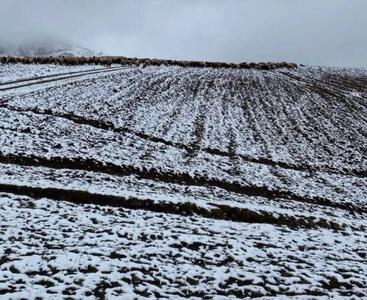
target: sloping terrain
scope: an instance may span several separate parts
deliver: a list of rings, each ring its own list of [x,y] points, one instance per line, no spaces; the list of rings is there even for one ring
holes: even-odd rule
[[[34,79],[32,72],[15,81],[19,68],[40,69],[44,66],[0,65],[0,203],[1,209],[0,294],[17,297],[39,296],[47,298],[64,296],[94,298],[144,297],[225,299],[250,297],[313,296],[367,297],[367,206],[367,70],[302,67],[295,69],[255,70],[167,67],[123,68],[90,70],[85,67],[57,67],[58,73],[77,72],[76,77],[66,75]]]
[[[28,64],[30,65],[22,64],[18,64],[15,68],[13,64],[1,64],[0,83],[0,89],[3,90],[8,85],[13,85],[17,84],[26,83],[30,81],[35,80],[41,79],[45,77],[47,78],[56,75],[67,74],[71,75],[77,72],[81,72],[91,70],[95,70],[104,69],[99,66],[61,66],[56,64],[38,65]]]
[[[50,39],[39,39],[41,40],[26,41],[14,43],[6,43],[2,42],[0,46],[0,57],[5,55],[10,56],[91,56],[98,55],[98,53],[88,49],[78,46],[63,42]]]

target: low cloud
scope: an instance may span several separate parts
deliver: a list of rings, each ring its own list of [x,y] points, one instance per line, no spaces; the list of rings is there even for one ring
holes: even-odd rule
[[[367,40],[365,36],[367,25],[365,14],[367,10],[367,0],[325,0],[321,1],[281,0],[274,1],[262,0],[187,0],[183,1],[161,0],[108,0],[54,0],[50,1],[34,0],[1,0],[0,23],[0,43],[50,36],[54,38],[66,40],[107,54],[146,57],[205,60],[235,62],[248,61],[287,61],[315,65],[367,66]]]

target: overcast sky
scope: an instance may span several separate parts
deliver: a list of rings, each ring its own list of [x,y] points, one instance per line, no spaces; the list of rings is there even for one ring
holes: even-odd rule
[[[111,55],[238,62],[245,61],[287,61],[312,65],[359,66],[367,67],[367,0],[43,0],[0,0],[0,44],[8,40],[31,38],[45,34],[70,41],[85,47]]]

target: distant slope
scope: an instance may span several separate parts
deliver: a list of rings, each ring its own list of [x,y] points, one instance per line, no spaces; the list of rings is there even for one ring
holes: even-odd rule
[[[9,44],[0,44],[0,56],[96,56],[101,54],[85,48],[62,42],[50,40],[44,40],[42,41],[31,41],[19,43]]]

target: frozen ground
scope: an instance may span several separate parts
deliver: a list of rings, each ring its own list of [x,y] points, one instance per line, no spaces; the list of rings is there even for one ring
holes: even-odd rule
[[[335,295],[347,296],[354,295],[361,297],[366,295],[366,233],[349,231],[335,232],[323,229],[293,229],[265,224],[251,224],[192,217],[186,217],[140,210],[133,210],[86,205],[76,205],[44,199],[37,200],[1,193],[1,250],[0,285],[2,294],[9,293],[16,297],[26,298],[40,296],[46,299],[68,296],[79,298],[99,298],[103,293],[109,298],[155,297],[170,298],[204,297],[211,299],[217,295],[228,298],[292,295],[330,296]]]
[[[315,297],[367,297],[367,206],[367,70],[301,67],[295,70],[280,69],[275,71],[182,68],[178,67],[149,67],[81,73],[77,78],[61,78],[45,83],[35,81],[25,86],[22,81],[10,85],[11,89],[0,91],[0,228],[1,232],[0,267],[0,295],[6,298],[108,298],[209,298],[282,297],[286,296]],[[48,74],[87,71],[90,67],[0,65],[0,81],[5,82]]]
[[[12,81],[30,78],[36,78],[44,76],[63,73],[67,73],[81,71],[95,69],[102,69],[98,66],[86,66],[88,65],[80,66],[71,66],[49,65],[31,65],[19,64],[15,66],[11,64],[2,64],[0,68],[1,68],[0,77],[0,84],[10,81]]]

